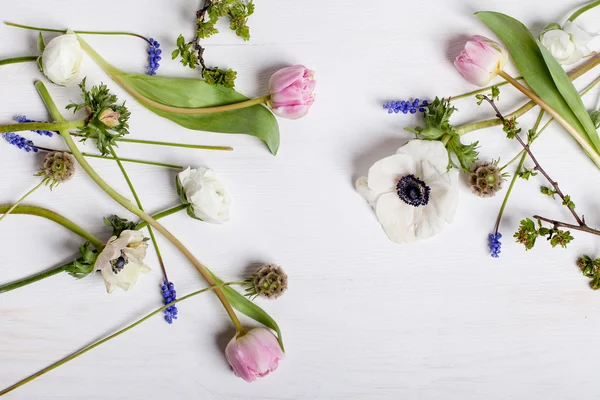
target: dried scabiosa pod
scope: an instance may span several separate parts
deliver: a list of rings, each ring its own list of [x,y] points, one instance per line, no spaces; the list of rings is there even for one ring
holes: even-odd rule
[[[246,296],[255,298],[259,296],[271,299],[275,299],[279,297],[287,290],[288,284],[288,276],[280,266],[273,264],[265,264],[249,277],[245,279],[246,292]]]
[[[468,175],[468,183],[472,192],[478,196],[485,198],[492,197],[501,190],[506,175],[501,172],[500,168],[498,168],[498,161],[493,161],[491,162],[478,162],[473,165]]]

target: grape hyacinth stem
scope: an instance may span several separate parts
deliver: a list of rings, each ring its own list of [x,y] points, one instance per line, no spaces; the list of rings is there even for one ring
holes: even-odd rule
[[[148,320],[155,315],[180,302],[211,290],[215,291],[227,286],[238,284],[237,282],[227,282],[225,283],[212,285],[208,287],[189,294],[178,299],[152,312],[144,317],[111,335],[80,350],[56,362],[36,373],[1,391],[0,392],[0,397],[22,386],[71,361],[93,349],[115,338]]]

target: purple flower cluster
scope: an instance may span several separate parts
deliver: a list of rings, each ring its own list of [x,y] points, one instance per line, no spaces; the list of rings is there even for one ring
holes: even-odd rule
[[[164,299],[164,304],[166,305],[176,300],[176,291],[172,282],[165,280],[161,287],[162,295]],[[173,320],[177,319],[178,311],[177,307],[173,304],[164,310],[165,317],[164,317],[167,323],[172,324]]]
[[[384,109],[387,109],[389,114],[402,112],[404,115],[409,113],[414,114],[418,111],[421,112],[425,112],[425,107],[430,103],[426,100],[420,103],[420,99],[417,98],[412,101],[390,101],[386,102],[383,106]]]
[[[501,233],[498,233],[494,234],[489,234],[488,241],[489,239],[489,246],[492,258],[499,258],[499,257],[501,250],[501,244],[500,239],[502,238],[502,234]]]
[[[27,152],[32,152],[37,153],[38,149],[31,140],[29,140],[13,132],[6,132],[1,135],[8,143],[17,147],[18,148],[23,150]]]
[[[150,46],[148,50],[149,61],[149,65],[147,67],[147,75],[156,75],[156,72],[160,65],[159,62],[162,59],[161,55],[163,51],[159,49],[160,45],[157,41],[152,38],[148,39]]]
[[[15,121],[19,123],[42,122],[28,119],[24,114],[23,116],[19,116],[15,117]],[[44,130],[35,130],[32,132],[35,132],[39,134],[39,135],[51,137],[53,136],[53,132],[52,131]]]

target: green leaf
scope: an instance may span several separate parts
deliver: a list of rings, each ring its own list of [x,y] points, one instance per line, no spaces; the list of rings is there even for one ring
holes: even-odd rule
[[[267,313],[263,309],[231,287],[227,286],[221,288],[231,305],[240,312],[260,323],[277,332],[278,341],[283,352],[285,352],[283,343],[281,330],[275,320]],[[225,283],[213,273],[209,271],[217,283],[218,284]]]
[[[40,31],[37,39],[37,47],[40,54],[41,55],[45,49],[46,46],[44,40],[42,33]]]
[[[248,100],[248,98],[232,89],[217,85],[211,85],[200,79],[174,78],[136,74],[125,74],[120,76],[124,85],[129,86],[144,96],[162,104],[178,107],[193,108],[220,106]],[[280,144],[279,129],[277,121],[273,114],[264,106],[258,105],[237,110],[208,114],[179,114],[160,110],[146,105],[151,111],[180,125],[190,129],[213,132],[237,134],[243,133],[258,137],[263,140],[273,154],[277,153]]]
[[[542,45],[538,41],[538,46],[549,70],[556,86],[571,109],[581,123],[588,137],[596,149],[600,152],[600,138],[593,122],[577,90],[574,86],[571,80],[552,54]]]
[[[531,89],[541,98],[553,108],[571,125],[575,128],[590,145],[594,146],[588,132],[578,117],[580,110],[575,114],[571,107],[570,102],[575,106],[576,100],[572,98],[572,93],[567,89],[560,73],[554,69],[555,65],[547,66],[547,61],[537,42],[529,30],[519,21],[504,14],[493,12],[480,12],[475,15],[500,38],[509,52],[517,68]],[[569,103],[563,96],[562,90],[569,96]],[[555,77],[560,83],[561,89],[560,91],[555,82]],[[584,122],[586,127],[591,122],[588,115],[588,121]],[[564,78],[569,80],[565,73]],[[578,96],[575,90],[575,95]]]

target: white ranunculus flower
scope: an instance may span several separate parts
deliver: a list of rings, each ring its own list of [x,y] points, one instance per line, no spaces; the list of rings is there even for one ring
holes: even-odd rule
[[[79,42],[76,34],[72,33],[67,33],[51,40],[47,45],[42,53],[41,60],[42,71],[50,81],[58,85],[65,85],[76,77],[79,71],[83,56],[83,50]]]
[[[458,170],[447,171],[449,156],[445,147],[440,141],[411,140],[393,155],[378,161],[370,168],[368,177],[360,177],[356,183],[356,190],[365,197],[374,210],[385,232],[393,242],[404,243],[431,237],[440,232],[446,224],[451,222],[457,208],[458,190]]]
[[[207,222],[214,223],[223,223],[228,221],[230,216],[229,212],[231,201],[230,195],[217,178],[215,173],[212,169],[204,168],[193,169],[189,167],[177,175],[177,184],[178,192],[184,203],[189,204],[188,210],[188,214],[194,218]]]
[[[144,264],[144,259],[146,255],[147,245],[144,236],[140,231],[134,230],[125,230],[117,237],[115,236],[111,237],[95,262],[95,268],[101,272],[106,284],[107,292],[112,292],[115,286],[127,291],[133,287],[141,274],[149,272],[150,268]]]
[[[559,27],[547,29],[540,35],[539,39],[543,46],[545,46],[557,60],[561,64],[571,65],[579,61],[584,57],[590,54],[591,52],[588,46],[593,37],[574,23],[567,21],[560,30]]]

